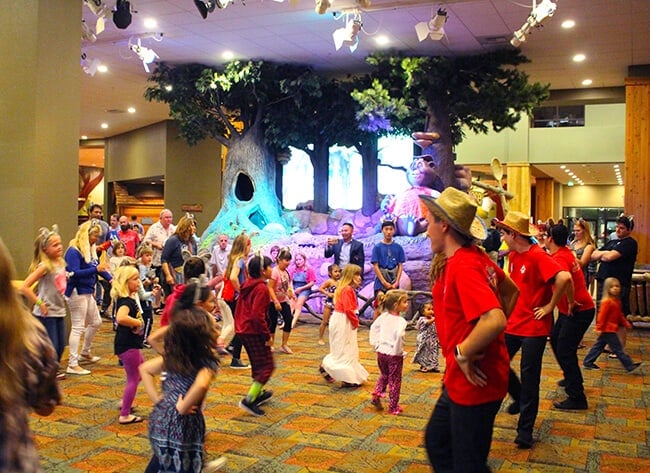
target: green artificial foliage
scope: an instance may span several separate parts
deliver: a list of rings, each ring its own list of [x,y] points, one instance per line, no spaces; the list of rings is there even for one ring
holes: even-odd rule
[[[427,151],[440,160],[439,174],[445,186],[454,185],[453,146],[461,142],[463,138],[463,126],[476,133],[487,133],[490,127],[497,132],[507,128],[514,128],[522,113],[531,114],[532,109],[548,97],[549,85],[528,84],[528,76],[516,67],[528,61],[517,49],[503,49],[480,55],[457,57],[407,57],[397,54],[379,54],[368,57],[367,62],[374,68],[370,74],[373,79],[372,86],[355,92],[354,96],[366,117],[360,117],[360,123],[377,121],[377,116],[389,122],[389,126],[401,133],[423,131],[440,133],[440,139]]]

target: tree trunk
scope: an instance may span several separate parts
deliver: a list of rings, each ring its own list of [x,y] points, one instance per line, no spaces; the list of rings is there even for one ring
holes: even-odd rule
[[[235,135],[231,138],[226,160],[226,166],[222,182],[223,206],[202,237],[202,246],[211,247],[214,240],[218,235],[228,229],[235,232],[245,230],[249,233],[263,230],[270,223],[277,223],[286,228],[282,215],[282,208],[275,191],[275,160],[264,144],[260,121],[256,121],[252,127],[239,136]]]
[[[448,105],[445,103],[437,102],[429,106],[427,110],[427,127],[426,132],[437,132],[441,137],[429,147],[422,151],[422,155],[430,154],[433,158],[435,163],[438,176],[442,182],[443,189],[437,189],[441,192],[445,187],[457,186],[454,176],[455,166],[454,162],[453,147],[449,117]]]
[[[363,190],[362,199],[362,214],[365,216],[371,216],[378,208],[377,196],[378,194],[378,136],[372,135],[361,143],[357,150],[361,153],[363,170],[362,179]]]
[[[324,142],[314,144],[314,150],[309,153],[314,171],[314,204],[313,211],[321,213],[328,213],[329,207],[329,144]]]

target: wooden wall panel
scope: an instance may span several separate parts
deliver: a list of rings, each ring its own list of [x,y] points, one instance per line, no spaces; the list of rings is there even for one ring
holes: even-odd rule
[[[529,163],[513,163],[509,162],[507,165],[507,186],[509,191],[514,193],[515,197],[509,202],[509,210],[519,211],[529,215],[531,211],[531,182],[530,167]]]
[[[650,170],[650,78],[628,78],[626,82],[626,115],[625,182],[625,212],[635,216],[635,228],[633,234],[639,244],[639,252],[637,258],[637,264],[650,264],[650,252],[648,235],[650,230],[650,183],[648,177]]]
[[[560,217],[554,214],[555,189],[554,180],[551,178],[536,178],[535,209],[534,219],[536,223],[537,220],[547,221],[550,217],[556,220]]]

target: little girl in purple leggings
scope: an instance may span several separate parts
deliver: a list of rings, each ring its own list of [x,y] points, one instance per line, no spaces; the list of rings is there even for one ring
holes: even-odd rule
[[[119,358],[126,372],[126,384],[123,394],[119,420],[119,424],[129,424],[142,422],[143,418],[131,414],[131,408],[140,380],[139,367],[144,361],[141,351],[143,341],[144,323],[140,306],[135,297],[140,285],[139,269],[132,265],[118,267],[114,275],[111,293],[116,309],[116,330],[114,344],[114,352]]]
[[[380,371],[380,375],[372,395],[372,402],[377,408],[381,408],[381,398],[385,396],[385,391],[388,386],[389,393],[389,406],[388,410],[390,414],[397,415],[403,411],[399,403],[404,355],[403,348],[407,322],[401,315],[408,308],[408,296],[406,292],[399,290],[391,290],[386,293],[383,304],[385,310],[373,323],[370,330],[370,342],[374,347],[377,354],[377,360]]]

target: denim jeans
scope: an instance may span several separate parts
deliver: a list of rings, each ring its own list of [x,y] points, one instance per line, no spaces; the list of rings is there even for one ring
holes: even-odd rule
[[[521,347],[520,371],[521,382],[511,367],[510,371],[508,392],[520,407],[520,415],[518,423],[517,432],[532,441],[532,434],[539,406],[539,389],[542,365],[542,360],[547,340],[547,336],[527,337],[505,334],[505,342],[511,360]]]
[[[584,360],[584,364],[593,364],[603,351],[605,346],[608,345],[614,354],[616,354],[619,360],[628,371],[632,368],[633,362],[629,356],[625,353],[618,337],[617,333],[603,332],[598,338],[595,343],[589,351]]]
[[[443,391],[436,404],[425,431],[425,444],[429,460],[436,473],[478,473],[491,471],[487,464],[487,460],[491,444],[495,417],[501,405],[501,400],[470,406],[465,406],[454,403],[448,396],[447,390],[443,387]]]
[[[560,314],[553,328],[551,336],[551,345],[557,361],[564,374],[565,383],[565,390],[569,398],[580,400],[585,400],[582,374],[578,362],[577,349],[586,331],[594,319],[595,309],[588,309],[588,310],[576,312],[571,316],[560,313]]]

